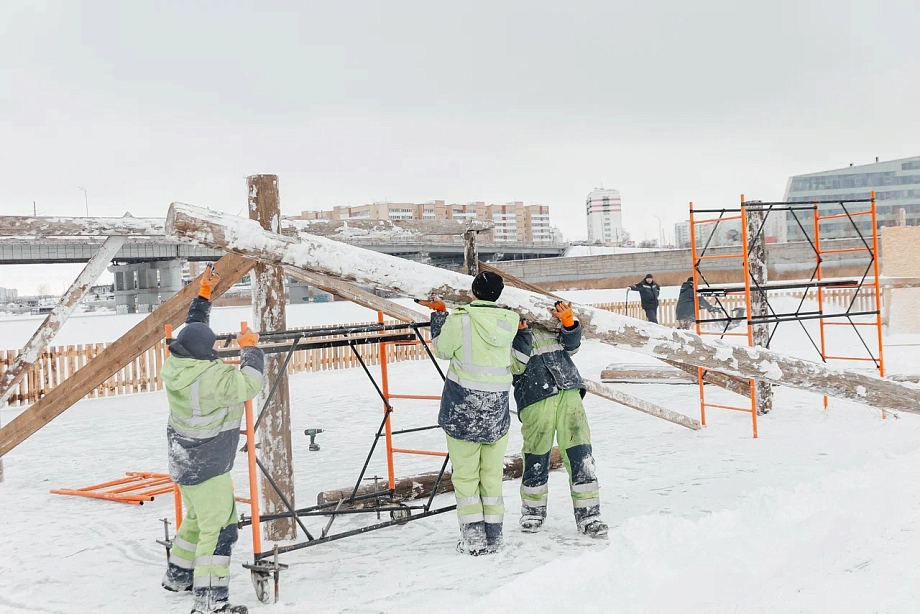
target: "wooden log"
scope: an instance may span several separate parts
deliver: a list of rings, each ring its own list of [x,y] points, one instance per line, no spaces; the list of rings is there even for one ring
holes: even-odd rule
[[[711,371],[704,371],[704,383],[715,385],[744,396],[750,399],[750,386],[748,381]],[[503,276],[506,285],[526,290],[558,300],[564,300],[563,298],[503,271],[496,267],[480,262],[480,269],[494,272]],[[698,368],[673,361],[661,360],[663,362],[692,376],[693,381],[698,381]]]
[[[477,240],[477,231],[469,230],[463,234],[464,246],[464,269],[468,275],[475,277],[479,272],[479,256]]]
[[[159,218],[135,218],[128,215],[118,218],[56,217],[0,216],[0,236],[33,237],[73,236],[100,237],[115,237],[164,236],[164,220]]]
[[[397,479],[394,495],[394,499],[400,501],[410,501],[430,497],[438,476],[440,472],[427,472],[418,475]],[[503,480],[508,481],[521,478],[523,474],[523,463],[521,455],[512,455],[505,458]],[[317,494],[317,505],[328,503],[350,498],[355,486],[350,486],[332,490],[322,491]],[[438,494],[453,492],[454,488],[451,479],[451,474],[448,469],[444,475],[438,487]],[[550,470],[557,470],[563,467],[563,463],[558,446],[551,449],[550,464]],[[360,485],[355,496],[369,495],[375,492],[375,485],[371,482]],[[353,507],[372,506],[372,501],[356,502]],[[377,487],[378,490],[386,488],[386,480],[381,480]]]
[[[614,402],[693,430],[701,430],[700,422],[692,418],[642,400],[635,397],[588,379],[584,379],[588,392]]]
[[[920,413],[920,390],[854,370],[842,370],[763,349],[732,345],[722,341],[702,338],[686,331],[656,325],[581,305],[572,305],[587,337],[643,354],[721,372],[732,376],[763,380],[878,408]],[[225,250],[270,263],[282,263],[361,283],[373,283],[412,297],[438,296],[453,304],[468,303],[474,300],[469,289],[472,279],[468,276],[321,238],[301,235],[299,242],[264,230],[248,220],[174,202],[170,209],[166,225],[168,235],[185,241]],[[554,303],[543,296],[513,288],[506,288],[500,302],[532,322],[551,328],[555,323],[549,312]]]
[[[751,296],[750,317],[767,317],[771,311],[766,291],[761,288],[768,282],[768,274],[766,240],[763,230],[766,213],[755,205],[754,207],[745,207],[747,245],[748,253],[748,271],[751,282]],[[757,414],[764,415],[772,409],[773,397],[772,384],[768,381],[758,380],[755,385],[755,402]],[[769,348],[770,334],[770,325],[762,323],[751,325],[753,346]]]
[[[87,264],[29,340],[23,347],[16,360],[0,378],[0,406],[4,405],[12,389],[36,362],[46,349],[56,334],[74,311],[93,283],[95,283],[125,242],[123,237],[109,237]]]
[[[681,370],[668,366],[645,364],[612,364],[601,372],[601,383],[632,383],[643,384],[647,383],[670,384],[696,384],[698,379]]]
[[[177,328],[184,322],[190,303],[197,295],[199,283],[195,280],[172,297],[116,341],[109,345],[95,360],[69,377],[47,395],[0,429],[0,456],[4,455],[21,443],[85,396],[95,387],[109,378],[134,359],[137,355],[164,338],[164,326],[169,324]],[[221,278],[212,296],[219,296],[240,279],[252,268],[254,262],[234,254],[227,254],[214,265]]]
[[[341,296],[365,307],[379,311],[405,322],[414,323],[428,322],[429,317],[422,313],[402,306],[394,302],[372,294],[346,282],[331,279],[322,275],[305,271],[294,267],[286,266],[285,272],[295,278]],[[699,422],[620,391],[615,391],[596,382],[585,380],[588,392],[619,404],[697,431],[700,427]],[[522,280],[513,278],[513,283],[518,283]]]
[[[718,372],[704,369],[704,383],[718,386],[735,393],[750,399],[750,385],[748,380],[728,375]],[[698,381],[698,368],[693,366],[684,364],[676,361],[661,360],[666,364],[678,369],[693,377],[694,381]]]
[[[286,498],[295,507],[289,387],[287,372],[282,368],[285,356],[282,352],[265,356],[264,378],[268,385],[264,386],[257,407],[263,407],[271,386],[276,384],[276,390],[266,409],[259,429],[260,457],[281,493],[276,492],[267,476],[262,475],[260,513],[267,515],[279,514],[287,510],[282,498]],[[286,297],[282,267],[259,262],[254,266],[252,277],[253,322],[259,331],[278,331],[286,329]],[[277,175],[255,175],[248,178],[248,193],[249,217],[264,229],[274,233],[280,233],[281,212]],[[290,518],[266,523],[264,537],[272,541],[296,539],[296,522]]]

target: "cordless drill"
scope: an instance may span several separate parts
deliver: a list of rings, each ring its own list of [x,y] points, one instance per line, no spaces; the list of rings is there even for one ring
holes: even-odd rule
[[[303,432],[310,437],[309,451],[320,451],[320,446],[314,441],[317,435],[324,432],[323,429],[307,429]]]

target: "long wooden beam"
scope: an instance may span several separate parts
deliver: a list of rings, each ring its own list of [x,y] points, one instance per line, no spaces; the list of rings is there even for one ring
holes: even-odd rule
[[[332,238],[348,239],[375,238],[391,239],[400,237],[407,238],[422,236],[441,236],[462,235],[467,232],[476,232],[488,230],[494,227],[494,222],[490,220],[469,220],[451,219],[429,220],[382,220],[360,219],[338,220],[288,220],[281,221],[284,227],[307,233],[311,235]]]
[[[113,258],[121,248],[125,240],[123,237],[109,237],[101,247],[87,263],[84,268],[22,349],[13,362],[0,378],[0,408],[4,405],[12,390],[38,359],[54,337],[76,308],[92,284],[96,282]]]
[[[189,305],[198,293],[199,283],[193,281],[108,347],[89,363],[15,418],[8,424],[0,429],[0,456],[4,455],[24,441],[108,379],[113,374],[163,338],[167,323],[177,328],[184,322]],[[253,261],[234,254],[228,254],[220,259],[214,266],[221,278],[212,295],[215,299],[245,275],[255,265]]]
[[[704,383],[715,385],[730,391],[750,398],[750,386],[747,380],[742,379],[711,371],[704,371]],[[506,285],[526,290],[558,300],[566,300],[559,296],[514,276],[496,267],[479,261],[480,270],[489,270],[502,276]],[[698,368],[678,362],[662,359],[662,361],[690,375],[695,379],[698,378]]]
[[[164,235],[164,220],[160,218],[109,217],[41,217],[19,216],[0,216],[0,236],[23,236],[32,237],[41,236],[45,237],[56,236],[89,236],[96,237],[119,236],[139,236]]]
[[[587,338],[595,338],[618,347],[651,356],[718,371],[729,375],[766,381],[875,407],[920,414],[920,390],[858,371],[833,369],[823,365],[763,349],[732,345],[721,341],[704,339],[691,333],[645,322],[581,305],[572,305]],[[249,220],[175,202],[170,208],[166,226],[168,234],[182,240],[232,252],[266,262],[291,265],[346,279],[376,284],[412,297],[440,296],[446,301],[457,304],[470,302],[474,298],[469,289],[472,277],[321,238],[300,234],[300,241],[265,231]],[[550,312],[553,301],[541,295],[509,287],[502,295],[502,304],[531,321],[549,327],[554,324]]]
[[[430,318],[425,314],[408,308],[359,288],[350,283],[289,266],[284,266],[285,274],[347,299],[362,306],[382,312],[399,320],[409,323],[427,322]],[[613,390],[599,383],[585,379],[588,392],[619,404],[694,430],[699,430],[702,426],[698,421],[620,391]]]

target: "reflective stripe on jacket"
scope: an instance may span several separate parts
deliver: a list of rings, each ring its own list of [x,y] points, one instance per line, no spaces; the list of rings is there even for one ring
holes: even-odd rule
[[[513,345],[514,355],[526,365],[524,372],[514,376],[514,392],[516,404],[520,414],[526,407],[557,394],[562,390],[579,389],[584,397],[586,387],[577,368],[571,358],[578,350],[581,342],[582,329],[578,321],[570,331],[561,326],[557,331],[550,331],[540,327],[522,330],[517,333]]]
[[[168,429],[170,476],[179,485],[196,485],[232,469],[240,435],[240,427],[244,411],[244,402],[258,395],[262,387],[263,352],[256,348],[242,348],[240,370],[219,360],[203,360],[170,356],[164,363],[162,375],[170,408]]]
[[[503,436],[510,428],[509,401],[513,367],[522,370],[523,366],[512,359],[511,347],[520,317],[512,311],[498,307],[490,301],[475,301],[469,305],[455,308],[450,315],[436,312],[432,314],[432,348],[436,356],[450,361],[439,413],[439,424],[452,438],[490,444]]]

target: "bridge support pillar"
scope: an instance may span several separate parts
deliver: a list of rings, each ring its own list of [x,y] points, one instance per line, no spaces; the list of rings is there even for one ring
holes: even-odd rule
[[[182,288],[182,260],[169,260],[149,263],[138,263],[110,266],[109,271],[115,275],[115,294],[116,312],[121,313],[148,313],[177,293]]]

